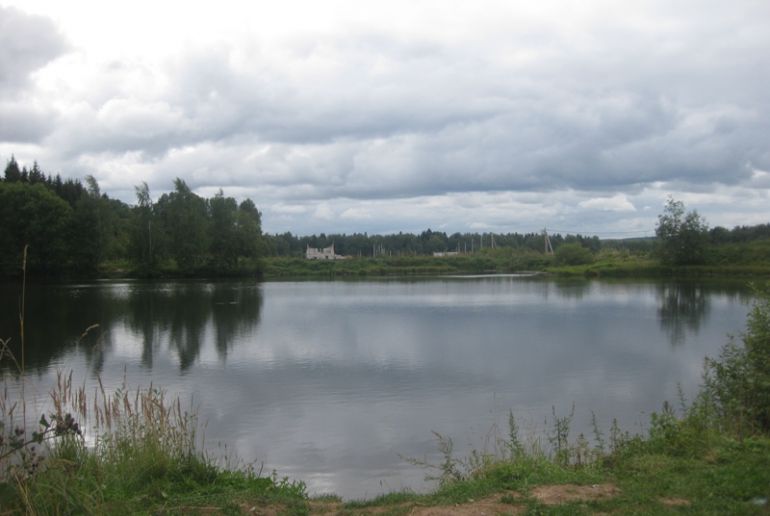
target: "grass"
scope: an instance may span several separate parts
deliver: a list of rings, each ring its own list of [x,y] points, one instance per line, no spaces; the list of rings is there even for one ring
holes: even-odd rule
[[[478,500],[496,500],[498,512],[505,513],[505,503],[525,514],[671,514],[686,512],[692,514],[767,514],[770,493],[770,437],[756,436],[742,440],[711,430],[693,433],[692,425],[698,425],[691,415],[679,417],[668,414],[667,421],[675,427],[663,437],[654,423],[648,436],[623,437],[611,451],[600,452],[594,444],[592,461],[578,465],[576,460],[580,437],[570,444],[568,462],[553,449],[549,455],[539,448],[516,457],[496,456],[479,467],[464,470],[461,477],[450,480],[448,475],[437,491],[428,495],[399,494],[383,496],[373,500],[353,502],[344,505],[351,512],[377,509],[386,514],[398,514],[406,507],[472,506]],[[612,486],[612,496],[562,501],[554,504],[540,493],[543,486],[568,493],[573,486],[585,486],[590,493],[592,487]],[[559,432],[569,431],[563,424]],[[554,433],[559,422],[554,420]]]

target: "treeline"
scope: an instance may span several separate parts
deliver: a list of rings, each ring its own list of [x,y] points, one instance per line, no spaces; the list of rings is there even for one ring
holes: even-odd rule
[[[42,173],[36,162],[29,171],[11,158],[0,181],[0,245],[3,250],[0,260],[0,273],[7,276],[19,274],[25,246],[28,250],[26,261],[28,271],[46,275],[75,274],[93,274],[104,262],[119,262],[132,272],[146,276],[161,273],[198,274],[202,273],[223,274],[258,270],[263,248],[261,236],[261,214],[250,199],[239,203],[220,192],[212,198],[203,198],[192,192],[183,180],[175,179],[173,192],[164,194],[154,203],[146,183],[136,187],[137,204],[132,206],[101,193],[97,181],[91,176],[85,177],[85,183]]]
[[[542,233],[448,233],[429,229],[418,234],[406,233],[373,236],[365,233],[298,236],[290,233],[262,235],[260,212],[250,199],[239,203],[221,192],[211,198],[198,197],[179,177],[174,182],[174,190],[153,201],[146,183],[136,187],[137,203],[130,205],[102,193],[96,180],[88,175],[83,182],[45,174],[36,163],[28,170],[11,158],[0,181],[0,247],[0,276],[19,274],[24,249],[28,245],[27,268],[32,272],[54,275],[69,273],[91,275],[106,263],[110,269],[146,276],[162,274],[205,275],[256,273],[262,270],[261,256],[303,257],[307,247],[324,248],[334,244],[336,253],[352,257],[428,256],[438,252],[456,252],[468,254],[495,249],[544,255],[545,239]],[[568,264],[589,263],[601,249],[621,249],[638,256],[654,257],[672,265],[684,265],[764,262],[770,257],[770,224],[710,228],[696,212],[686,212],[682,203],[671,199],[660,217],[655,238],[602,240],[595,236],[551,234],[549,238],[558,262]]]
[[[288,232],[280,234],[264,234],[266,255],[282,257],[303,257],[307,247],[323,248],[334,244],[336,253],[353,257],[408,256],[431,255],[436,252],[451,252],[470,253],[493,248],[502,248],[543,253],[545,249],[545,239],[543,233],[457,233],[449,234],[429,229],[418,234],[404,233],[385,235],[371,235],[364,233],[299,236]],[[554,251],[567,244],[577,245],[594,254],[603,249],[623,249],[635,254],[660,256],[662,240],[654,238],[638,238],[601,240],[596,236],[577,235],[556,233],[548,236]],[[713,252],[714,256],[705,256],[705,262],[718,258],[718,249],[729,244],[740,244],[770,239],[770,224],[761,224],[754,226],[740,226],[730,229],[718,226],[703,231],[702,236],[707,247],[705,253]]]
[[[303,257],[307,247],[324,248],[334,244],[336,253],[347,256],[360,257],[431,255],[436,252],[451,252],[470,253],[493,248],[508,248],[544,252],[544,237],[542,233],[508,233],[504,234],[492,233],[454,233],[450,235],[429,229],[419,234],[403,233],[384,235],[369,235],[365,233],[297,236],[289,232],[281,234],[264,235],[268,255],[284,257]],[[597,236],[567,235],[554,234],[549,236],[552,245],[555,250],[564,243],[576,243],[596,253],[601,247],[601,242]]]

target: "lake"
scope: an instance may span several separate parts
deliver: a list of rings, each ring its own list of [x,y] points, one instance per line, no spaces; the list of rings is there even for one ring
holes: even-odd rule
[[[105,282],[28,286],[26,297],[26,371],[24,375],[27,396],[43,403],[58,371],[74,372],[75,382],[93,388],[99,375],[109,390],[126,380],[130,386],[155,384],[197,406],[209,449],[218,454],[224,444],[245,461],[306,482],[311,493],[335,492],[348,500],[406,488],[422,491],[434,485],[424,481],[427,471],[407,462],[405,456],[440,463],[434,431],[453,438],[458,456],[489,446],[496,432],[505,436],[508,411],[512,409],[527,440],[545,434],[545,420],[575,410],[572,438],[582,431],[590,436],[592,411],[606,432],[613,418],[630,431],[645,431],[650,411],[659,410],[664,399],[678,406],[678,385],[689,399],[698,389],[705,355],[715,356],[729,335],[742,332],[752,297],[743,283],[557,281],[512,275],[506,276],[369,281],[241,282]],[[0,285],[0,336],[18,344],[18,285]],[[2,376],[12,395],[18,392],[19,380],[4,362]],[[94,323],[99,325],[80,340],[81,334]]]

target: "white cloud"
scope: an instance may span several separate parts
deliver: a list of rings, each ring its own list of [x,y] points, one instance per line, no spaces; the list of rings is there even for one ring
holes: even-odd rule
[[[617,194],[611,197],[601,197],[593,198],[577,203],[580,207],[588,209],[615,212],[631,212],[637,210],[624,194]]]

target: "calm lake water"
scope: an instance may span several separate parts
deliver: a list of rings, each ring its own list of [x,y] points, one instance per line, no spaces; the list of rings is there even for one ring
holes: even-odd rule
[[[125,376],[130,386],[155,384],[197,405],[209,447],[216,451],[221,442],[243,459],[306,482],[311,493],[334,492],[346,498],[372,497],[384,491],[430,488],[425,471],[404,461],[405,456],[440,462],[432,430],[453,438],[458,456],[485,446],[497,425],[504,436],[508,410],[512,409],[526,435],[541,435],[554,406],[558,415],[567,415],[575,405],[573,432],[589,432],[592,410],[606,430],[614,416],[629,431],[645,430],[649,413],[668,399],[678,405],[677,384],[689,397],[698,389],[705,355],[715,356],[730,334],[741,333],[751,298],[742,284],[573,281],[558,282],[532,278],[507,276],[350,282],[107,282],[27,287],[26,393],[43,403],[58,371],[74,371],[75,381],[93,387],[99,374],[108,388],[117,388]],[[0,333],[17,343],[18,285],[0,286]],[[1,375],[11,393],[18,392],[18,378],[9,373],[7,362]],[[92,324],[100,325],[84,339],[77,339]]]

